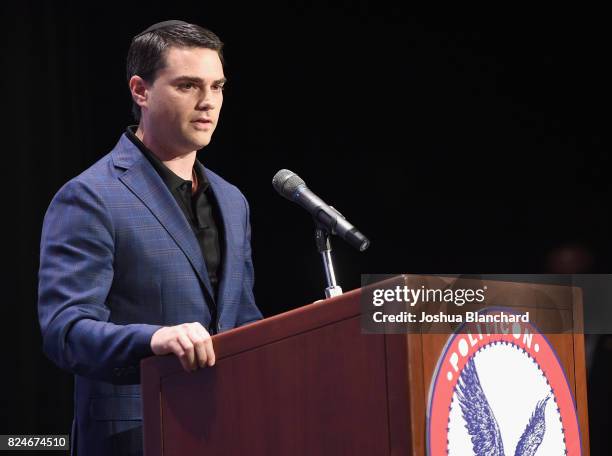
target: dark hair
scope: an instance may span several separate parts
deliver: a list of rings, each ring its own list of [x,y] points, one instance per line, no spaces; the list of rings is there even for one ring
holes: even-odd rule
[[[217,51],[222,63],[224,62],[222,52],[223,44],[219,37],[209,30],[194,24],[183,23],[160,28],[138,35],[132,40],[127,57],[127,77],[128,83],[132,76],[137,75],[150,84],[154,82],[158,71],[164,68],[166,64],[165,57],[165,51],[171,47],[198,47],[211,49]],[[132,107],[132,114],[139,123],[141,114],[140,106],[133,102]]]

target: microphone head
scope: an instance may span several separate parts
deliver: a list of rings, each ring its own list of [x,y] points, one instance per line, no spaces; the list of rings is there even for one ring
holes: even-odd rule
[[[295,192],[300,186],[305,185],[305,182],[296,174],[289,170],[285,169],[282,169],[277,172],[273,178],[272,183],[273,186],[280,195],[290,200],[293,200],[293,196]]]

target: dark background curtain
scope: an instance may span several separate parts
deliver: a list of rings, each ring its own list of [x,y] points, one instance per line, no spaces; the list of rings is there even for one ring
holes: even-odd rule
[[[42,219],[53,194],[66,182],[109,152],[131,120],[124,60],[132,37],[157,20],[180,19],[204,25],[219,34],[225,43],[227,86],[220,124],[210,146],[199,153],[200,161],[240,187],[251,203],[257,300],[267,317],[323,297],[324,279],[308,214],[276,195],[270,180],[278,169],[289,168],[372,239],[371,249],[361,254],[335,239],[334,257],[340,283],[346,290],[359,287],[361,273],[486,273],[611,272],[612,260],[610,234],[610,139],[604,132],[610,78],[608,25],[602,10],[519,7],[419,11],[390,2],[337,2],[336,6],[308,2],[256,5],[220,2],[126,2],[119,4],[22,1],[2,4],[2,70],[4,215],[5,275],[3,320],[4,356],[1,433],[68,433],[72,414],[72,376],[59,370],[43,356],[36,309],[38,254]],[[605,336],[589,338],[589,392],[593,454],[605,447],[609,391],[611,340]]]

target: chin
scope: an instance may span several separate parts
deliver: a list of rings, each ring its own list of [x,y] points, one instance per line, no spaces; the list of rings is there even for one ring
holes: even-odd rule
[[[193,149],[197,150],[201,149],[206,146],[211,142],[211,137],[209,136],[207,137],[192,137],[188,139],[188,142],[192,145]]]
[[[212,138],[213,133],[212,129],[208,131],[204,132],[199,132],[191,137],[194,141],[194,142],[202,145],[199,147],[204,147],[210,143]]]
[[[209,139],[205,141],[200,141],[196,144],[198,144],[197,148],[198,150],[203,148],[210,144],[211,141],[209,137]]]

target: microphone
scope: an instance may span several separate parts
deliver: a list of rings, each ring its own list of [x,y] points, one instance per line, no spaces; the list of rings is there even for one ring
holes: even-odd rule
[[[302,179],[290,170],[282,169],[275,174],[272,181],[273,186],[279,194],[289,200],[298,204],[308,211],[319,224],[331,233],[339,236],[355,248],[361,251],[366,250],[371,242],[350,223],[336,210],[328,205],[310,190]]]

